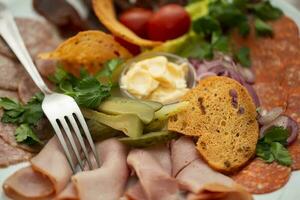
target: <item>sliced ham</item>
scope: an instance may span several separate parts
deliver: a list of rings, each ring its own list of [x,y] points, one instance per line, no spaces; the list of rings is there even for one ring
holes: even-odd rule
[[[171,148],[172,168],[172,176],[176,177],[179,172],[193,161],[199,158],[199,155],[196,149],[195,145],[189,137],[183,137],[185,136],[181,137],[177,140],[173,140],[171,143]]]
[[[19,170],[6,180],[3,185],[4,190],[7,196],[14,197],[14,199],[24,199],[28,198],[29,193],[34,195],[33,199],[44,199],[44,197],[49,196],[48,188],[49,184],[46,184],[47,187],[42,190],[39,187],[44,185],[45,185],[44,181],[50,182],[52,186],[51,192],[52,191],[51,195],[59,192],[65,188],[69,181],[72,174],[72,171],[65,156],[57,138],[58,137],[53,137],[47,144],[39,154],[31,160],[31,166],[28,170],[24,169]],[[31,187],[30,192],[26,185],[33,185],[35,184],[40,186],[38,187]],[[35,177],[27,180],[25,179],[21,179],[18,177]],[[37,181],[36,177],[39,177],[41,174],[44,178]],[[44,191],[46,193],[41,193],[40,191]],[[25,187],[20,187],[21,184]]]
[[[51,194],[53,194],[54,190],[53,186],[49,179],[41,174],[34,171],[33,171],[32,167],[25,167],[17,172],[6,180],[4,185],[3,188],[6,193],[10,197],[13,199],[18,200],[44,199],[47,199],[51,197]],[[23,192],[26,191],[25,193]]]
[[[180,188],[186,191],[190,192],[187,199],[206,199],[215,198],[215,195],[220,196],[225,196],[219,199],[245,200],[252,199],[251,195],[245,191],[242,187],[238,186],[232,179],[220,173],[215,171],[208,166],[199,156],[195,159],[194,150],[195,152],[195,146],[192,140],[188,138],[181,138],[176,141],[176,145],[173,143],[171,152],[173,153],[172,156],[173,160],[172,161],[173,165],[180,166],[176,168],[181,170],[176,174],[176,180],[179,182]],[[177,148],[184,150],[182,151],[175,148]],[[190,155],[186,154],[190,151]],[[175,155],[177,154],[183,154],[181,155]],[[226,198],[229,196],[231,198]],[[182,147],[185,146],[185,148]]]
[[[56,200],[78,200],[78,197],[77,192],[73,183],[74,182],[70,182],[63,191],[59,194],[58,195],[55,199]]]
[[[127,159],[127,163],[133,168],[139,179],[141,185],[146,196],[147,200],[173,200],[178,199],[179,190],[178,185],[176,180],[170,176],[170,175],[162,166],[157,159],[146,150],[140,149],[135,149],[130,152]],[[132,199],[136,199],[135,197],[129,196],[128,192],[126,195]]]
[[[78,194],[78,199],[87,200],[94,200],[96,196],[98,200],[117,200],[123,195],[126,184],[128,179],[129,171],[126,164],[127,152],[125,146],[115,139],[110,139],[102,142],[96,145],[97,151],[100,156],[101,166],[99,169],[94,170],[81,172],[72,177],[72,180],[75,186],[76,190]]]

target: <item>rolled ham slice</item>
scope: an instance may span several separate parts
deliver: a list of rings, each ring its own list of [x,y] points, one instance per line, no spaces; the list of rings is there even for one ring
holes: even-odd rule
[[[15,173],[6,180],[3,185],[3,189],[7,196],[12,197],[15,199],[44,199],[53,195],[59,192],[65,188],[69,181],[72,174],[72,171],[65,156],[57,138],[58,137],[53,137],[46,145],[40,153],[35,157],[31,161],[32,166],[20,170]],[[51,182],[51,189],[49,188]],[[26,178],[19,178],[24,177]]]
[[[115,139],[110,139],[102,142],[96,145],[97,151],[100,157],[101,167],[95,170],[81,172],[77,174],[72,177],[72,181],[78,194],[78,199],[85,200],[95,200],[95,198],[98,200],[117,200],[123,195],[128,178],[129,172],[126,161],[127,156],[127,152],[125,146]]]
[[[223,200],[227,199],[234,200],[248,200],[252,199],[251,194],[245,191],[242,187],[237,184],[230,178],[220,173],[215,171],[208,166],[198,155],[195,160],[195,145],[192,140],[186,137],[182,137],[175,142],[173,142],[171,146],[172,158],[173,167],[177,167],[173,171],[179,184],[181,189],[189,192],[187,199],[191,200],[206,199],[218,199]],[[190,152],[190,155],[186,154]]]
[[[146,150],[140,149],[135,149],[130,152],[127,159],[127,163],[133,168],[139,179],[139,183],[144,191],[144,195],[147,200],[178,200],[179,190],[177,182],[174,178],[170,176],[168,170],[164,169],[161,163],[159,163],[159,159]],[[137,196],[129,196],[135,193],[129,193],[125,194],[131,199],[137,199]],[[136,187],[141,190],[140,185],[134,187]],[[137,190],[133,191],[136,192]]]

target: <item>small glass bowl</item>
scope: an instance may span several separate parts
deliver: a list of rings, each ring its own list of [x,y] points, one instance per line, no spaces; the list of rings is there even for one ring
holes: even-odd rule
[[[149,53],[144,53],[132,59],[131,59],[124,63],[123,70],[121,74],[119,79],[119,83],[121,94],[125,97],[133,99],[139,99],[132,94],[122,87],[122,78],[136,62],[158,56],[165,56],[168,60],[169,61],[177,64],[180,65],[187,62],[188,70],[185,77],[186,79],[187,84],[187,88],[191,88],[195,87],[196,83],[196,72],[194,68],[186,58],[183,58],[174,54],[162,52],[151,52]],[[167,104],[175,103],[177,102],[171,102]]]

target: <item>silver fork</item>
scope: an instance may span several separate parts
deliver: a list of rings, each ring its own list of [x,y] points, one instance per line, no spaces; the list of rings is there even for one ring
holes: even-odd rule
[[[41,77],[34,64],[26,48],[23,40],[20,35],[19,31],[12,15],[5,5],[0,2],[0,34],[10,47],[31,77],[40,90],[44,93],[45,97],[42,103],[42,109],[52,125],[61,144],[68,161],[74,173],[76,172],[76,167],[71,155],[71,150],[74,154],[82,171],[84,168],[84,157],[88,164],[90,170],[94,168],[88,153],[88,148],[81,134],[80,128],[77,123],[79,123],[86,137],[91,150],[99,168],[99,161],[96,149],[84,118],[77,104],[73,98],[69,96],[52,92],[47,86]],[[75,133],[76,134],[72,134],[71,127]],[[84,155],[82,158],[81,149]],[[79,142],[80,147],[76,146]],[[78,142],[74,142],[76,138]]]

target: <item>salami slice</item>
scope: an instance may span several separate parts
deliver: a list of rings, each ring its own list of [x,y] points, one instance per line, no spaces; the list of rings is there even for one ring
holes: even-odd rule
[[[287,103],[287,107],[286,114],[293,118],[293,119],[297,121],[297,122],[300,127],[300,86],[297,88],[290,89],[288,98]]]
[[[285,65],[284,78],[283,85],[284,85],[290,88],[300,87],[300,61],[298,60],[293,60],[288,62]],[[299,58],[300,56],[300,52],[299,55],[297,58]]]
[[[26,73],[23,67],[10,59],[4,56],[0,55],[0,89],[17,90],[20,80]]]
[[[282,107],[284,110],[286,107],[286,103],[288,96],[288,91],[278,83],[276,82],[268,82],[262,83],[264,82],[259,82],[254,85],[254,88],[260,100],[261,104],[261,106],[265,109],[269,110],[275,107]]]
[[[271,192],[276,190],[282,187],[286,184],[289,179],[291,172],[291,168],[284,166],[278,164],[274,162],[270,164],[266,163],[260,159],[256,158],[247,166],[235,175],[231,177],[238,183],[246,188],[250,192],[254,194],[262,194]]]
[[[291,146],[288,147],[288,149],[291,155],[293,160],[292,169],[293,170],[299,170],[300,168],[300,137],[298,140],[294,142]]]

